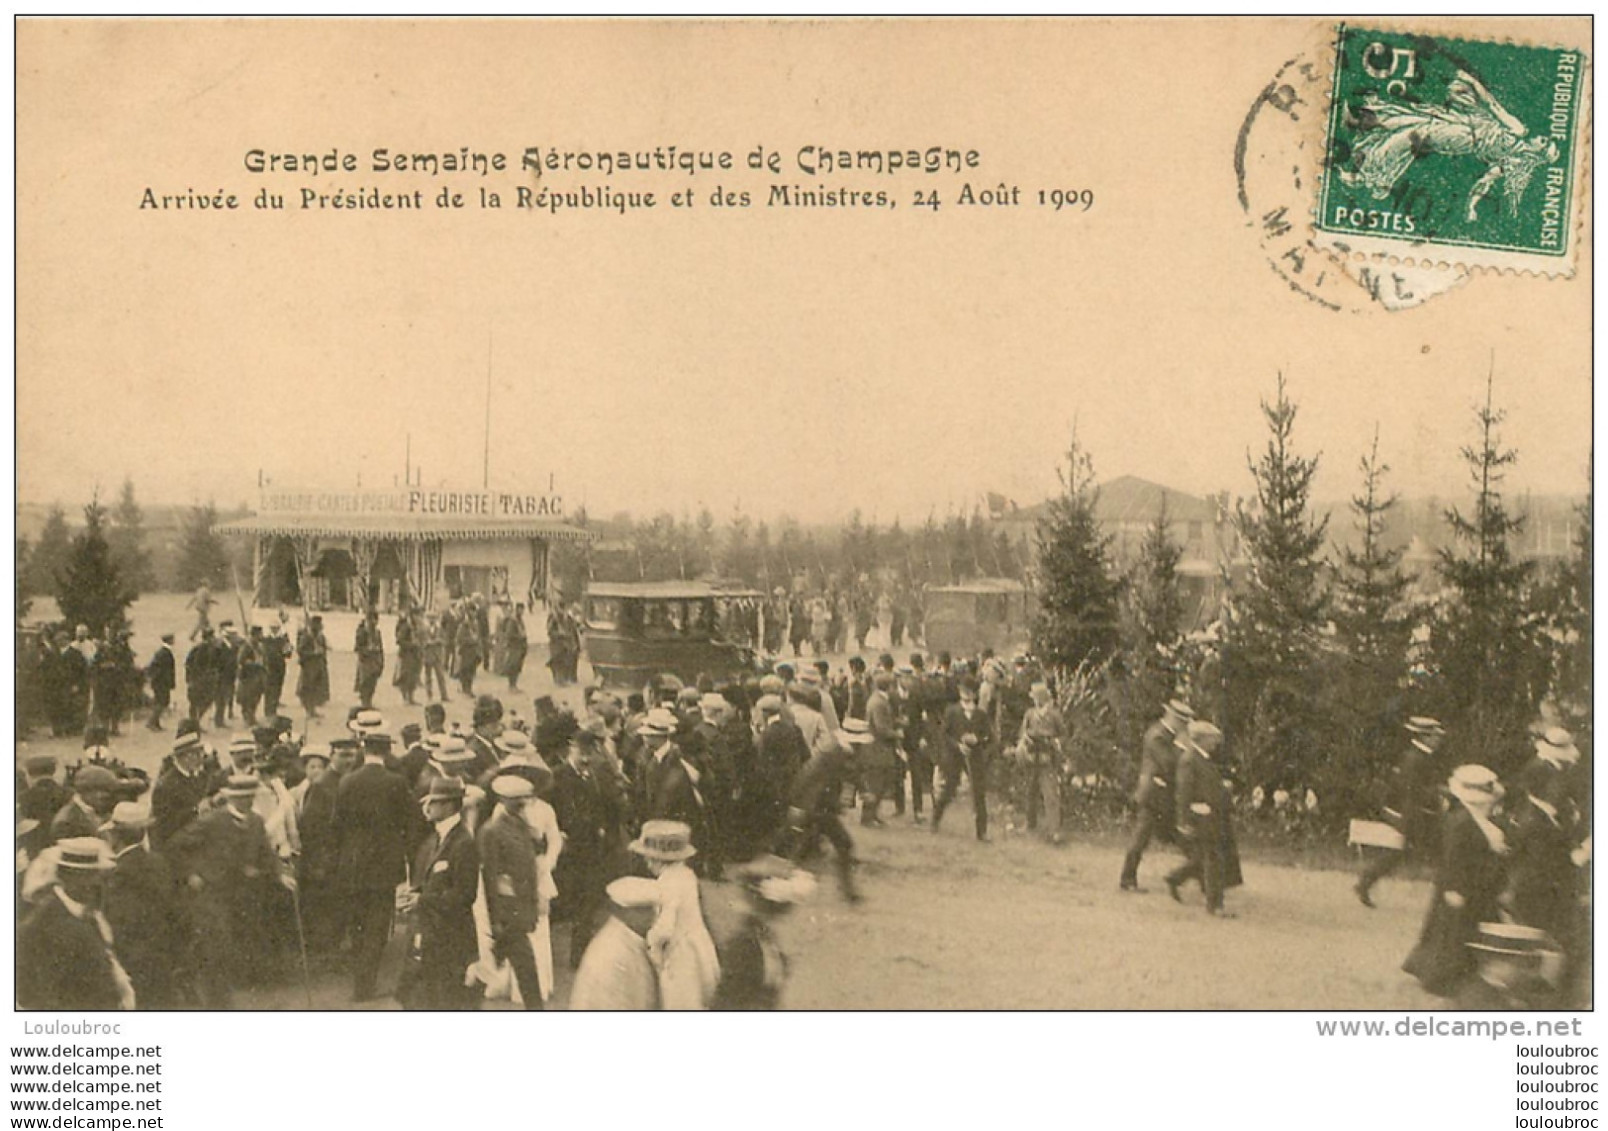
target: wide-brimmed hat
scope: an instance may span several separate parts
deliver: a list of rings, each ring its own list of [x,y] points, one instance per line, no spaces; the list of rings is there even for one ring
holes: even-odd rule
[[[105,841],[97,837],[72,837],[56,842],[57,858],[56,869],[82,873],[103,873],[115,867],[109,847]]]
[[[552,770],[538,758],[521,758],[506,759],[497,769],[497,774],[518,776],[530,783],[536,795],[545,796],[552,786],[554,779]]]
[[[421,799],[421,806],[437,801],[452,801],[462,804],[466,791],[465,783],[460,778],[445,776],[433,778],[427,792]]]
[[[691,829],[686,823],[666,820],[651,820],[644,823],[640,837],[629,845],[630,851],[647,859],[668,862],[685,860],[697,854],[697,849],[691,843]]]
[[[1572,734],[1566,729],[1560,726],[1550,726],[1536,736],[1534,745],[1538,755],[1548,759],[1572,764],[1579,759],[1580,753],[1574,742]]]
[[[1456,767],[1450,777],[1447,788],[1451,795],[1465,804],[1493,804],[1505,795],[1505,791],[1496,773],[1483,765],[1467,764]]]

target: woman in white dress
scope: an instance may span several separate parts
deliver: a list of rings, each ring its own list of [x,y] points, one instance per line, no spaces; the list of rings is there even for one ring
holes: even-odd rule
[[[652,960],[659,974],[661,1008],[667,1010],[707,1010],[719,980],[720,968],[716,949],[702,913],[698,879],[686,862],[698,851],[690,844],[691,828],[683,822],[654,820],[644,823],[640,837],[631,846],[631,851],[644,858],[659,887],[659,912],[646,938]]]

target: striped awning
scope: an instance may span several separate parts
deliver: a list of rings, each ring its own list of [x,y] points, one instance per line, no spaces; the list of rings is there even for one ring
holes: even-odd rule
[[[219,524],[215,529],[222,533],[236,533],[263,536],[342,538],[413,541],[488,539],[542,539],[550,541],[592,542],[597,536],[593,532],[552,519],[501,520],[491,521],[464,516],[406,515],[343,516],[282,514],[267,516],[255,516]]]

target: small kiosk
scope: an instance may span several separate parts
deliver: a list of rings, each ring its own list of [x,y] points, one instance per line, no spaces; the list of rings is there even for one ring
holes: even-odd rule
[[[565,522],[562,497],[542,492],[418,488],[348,491],[265,489],[254,516],[219,525],[218,531],[255,538],[253,593],[257,608],[301,606],[312,611],[400,611],[405,605],[428,610],[460,597],[478,592],[494,603],[504,598],[531,607],[548,599],[550,546],[556,541],[588,541],[593,535]]]

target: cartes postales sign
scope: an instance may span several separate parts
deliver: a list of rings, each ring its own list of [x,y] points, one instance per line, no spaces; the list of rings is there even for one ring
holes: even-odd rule
[[[328,491],[285,489],[264,490],[259,500],[259,515],[437,517],[468,517],[509,521],[539,518],[562,518],[564,513],[562,496],[550,493],[518,491],[407,488],[365,491]]]
[[[1405,259],[1500,267],[1526,267],[1554,275],[1572,268],[1577,225],[1581,106],[1585,98],[1586,58],[1581,51],[1492,42],[1479,42],[1343,27],[1339,34],[1316,228],[1336,250],[1390,254]]]

